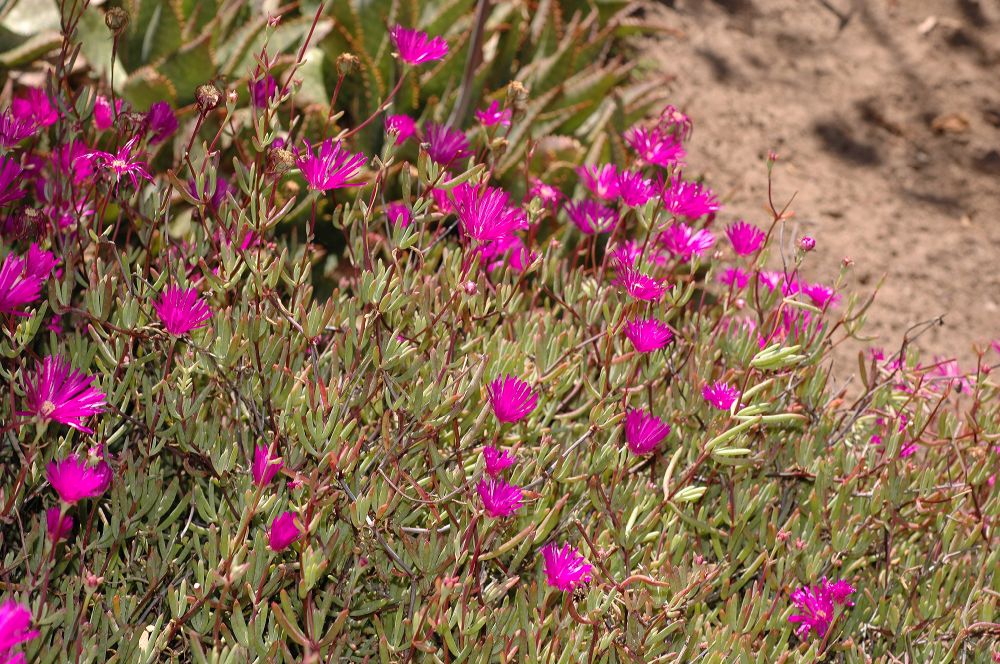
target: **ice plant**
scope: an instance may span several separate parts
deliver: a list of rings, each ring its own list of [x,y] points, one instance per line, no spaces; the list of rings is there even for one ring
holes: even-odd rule
[[[67,537],[73,528],[74,522],[72,516],[63,514],[60,507],[55,506],[46,510],[46,525],[49,538],[55,543]]]
[[[25,256],[24,267],[26,276],[37,278],[43,281],[49,277],[58,260],[51,252],[41,249],[37,243],[32,243],[29,248],[28,252]]]
[[[301,537],[302,532],[296,522],[296,514],[290,511],[286,511],[273,520],[269,533],[269,546],[273,552],[279,552],[285,549]]]
[[[796,633],[801,639],[805,639],[811,630],[817,638],[824,638],[834,619],[837,605],[849,607],[855,605],[847,598],[855,592],[855,588],[843,580],[830,583],[825,576],[818,584],[812,587],[806,586],[800,587],[791,594],[791,600],[799,612],[791,615],[788,619],[792,624],[797,624]]]
[[[203,327],[206,321],[212,317],[212,312],[208,306],[201,298],[196,289],[186,289],[175,285],[167,288],[152,305],[167,332],[175,336],[182,336],[195,329]]]
[[[821,283],[814,283],[812,284],[803,284],[798,287],[812,302],[816,306],[822,309],[836,302],[837,298],[836,293],[831,287]]]
[[[11,652],[16,646],[39,637],[39,632],[31,629],[31,614],[29,609],[13,600],[8,600],[0,606],[0,661],[4,664],[23,664],[25,659],[23,654],[16,655]]]
[[[714,384],[704,384],[702,391],[703,398],[715,408],[721,410],[729,410],[736,401],[739,396],[739,390],[729,385],[723,381],[716,381]]]
[[[486,109],[475,111],[475,118],[485,127],[490,127],[496,125],[507,126],[511,126],[512,109],[501,109],[498,101],[494,99]]]
[[[693,124],[691,120],[688,116],[672,105],[667,105],[660,114],[658,121],[659,130],[672,134],[680,140],[688,140],[693,130]]]
[[[716,212],[721,209],[721,205],[711,190],[702,184],[686,181],[677,175],[663,190],[663,200],[665,209],[676,217],[684,217],[693,220]]]
[[[571,591],[591,579],[590,571],[592,567],[578,551],[567,543],[561,548],[554,542],[550,542],[541,549],[545,574],[549,585],[561,591]]]
[[[495,378],[488,386],[488,395],[495,416],[501,422],[515,422],[521,420],[533,411],[537,406],[538,397],[532,390],[529,384],[512,375],[508,375]]]
[[[528,198],[535,198],[539,199],[544,207],[554,211],[557,208],[563,197],[562,193],[559,189],[536,178],[532,178],[528,194]]]
[[[657,192],[651,181],[643,177],[641,173],[629,171],[622,171],[618,176],[618,188],[621,199],[626,205],[633,206],[642,206],[657,194]]]
[[[639,409],[627,409],[624,426],[626,442],[630,451],[637,456],[645,455],[655,450],[671,431],[670,426],[647,411]]]
[[[258,108],[266,108],[277,92],[277,81],[270,73],[262,74],[259,70],[255,73],[255,77],[248,82],[251,100],[254,106]]]
[[[17,145],[25,139],[35,134],[37,127],[31,120],[17,117],[9,110],[4,110],[0,115],[0,147],[8,149]]]
[[[749,274],[738,268],[731,267],[726,269],[719,275],[718,280],[725,285],[732,286],[738,289],[743,289],[748,285],[750,278]]]
[[[114,124],[115,114],[112,110],[111,102],[105,96],[98,96],[95,101],[94,110],[94,120],[95,128],[99,131],[104,131],[110,128]],[[115,103],[115,111],[120,115],[122,107],[122,99],[118,98]]]
[[[401,59],[408,64],[416,65],[441,59],[448,55],[448,44],[441,36],[430,38],[423,32],[398,25],[391,29],[390,34],[393,42]]]
[[[727,227],[726,234],[736,254],[742,256],[754,254],[762,245],[766,237],[765,233],[758,228],[742,220],[738,220]]]
[[[152,104],[145,117],[145,122],[147,129],[150,133],[149,143],[152,145],[162,142],[175,133],[178,127],[178,122],[172,109],[168,103],[163,101]]]
[[[44,90],[36,88],[28,88],[25,95],[14,98],[11,104],[11,111],[15,117],[23,121],[28,122],[40,127],[47,127],[56,123],[59,119],[59,114],[52,104]]]
[[[63,502],[69,504],[74,504],[83,499],[97,497],[103,494],[110,485],[113,475],[111,468],[105,461],[100,461],[93,467],[88,465],[86,460],[79,458],[75,453],[61,460],[50,462],[46,468],[46,477]]]
[[[685,151],[680,141],[671,133],[666,132],[657,127],[652,128],[634,127],[625,132],[624,138],[640,159],[647,163],[663,167],[668,167],[676,165],[685,159]]]
[[[97,150],[88,153],[80,157],[94,160],[101,167],[111,171],[114,175],[116,184],[120,181],[123,176],[128,176],[135,188],[139,186],[138,178],[142,178],[151,182],[153,178],[149,173],[144,162],[139,161],[133,157],[132,150],[138,142],[140,136],[135,136],[127,142],[114,154]]]
[[[637,243],[631,240],[627,240],[615,245],[607,254],[612,264],[616,267],[635,267],[636,263],[640,257],[642,252],[641,246]]]
[[[57,355],[46,357],[37,364],[34,372],[26,371],[24,381],[26,411],[21,412],[22,415],[33,415],[42,420],[48,420],[65,424],[84,433],[93,433],[92,429],[84,426],[84,420],[105,410],[105,394],[90,386],[95,378],[73,370],[68,360]]]
[[[671,342],[673,334],[669,326],[654,318],[627,321],[625,328],[625,333],[637,352],[648,353],[662,348]]]
[[[518,207],[508,206],[509,195],[501,189],[483,185],[477,187],[467,183],[462,183],[453,189],[454,207],[462,232],[467,236],[481,243],[491,242],[508,237],[526,226],[526,219],[523,211]]]
[[[446,167],[456,160],[464,158],[470,154],[467,136],[460,130],[454,130],[445,125],[426,123],[424,127],[424,138],[427,145],[427,154],[432,160],[442,166]]]
[[[412,220],[412,212],[406,205],[400,202],[393,202],[386,205],[385,213],[388,219],[394,226],[398,226],[404,228],[408,227]]]
[[[318,153],[314,154],[313,149],[309,142],[305,140],[305,155],[297,158],[296,163],[306,180],[311,190],[324,191],[354,186],[362,186],[364,182],[349,183],[351,179],[356,178],[360,169],[368,160],[362,153],[352,154],[338,141],[327,139],[320,145]]]
[[[396,114],[387,116],[384,123],[386,132],[388,133],[395,132],[397,136],[396,143],[401,144],[416,133],[416,124],[414,120],[408,116]]]
[[[586,235],[590,235],[608,232],[614,229],[618,219],[616,211],[592,200],[584,200],[569,203],[565,206],[566,214],[577,228]]]
[[[613,200],[619,196],[619,186],[618,173],[614,164],[581,166],[576,170],[584,185],[597,197],[606,200]]]
[[[515,464],[515,457],[508,451],[499,449],[490,445],[486,445],[483,450],[483,456],[485,463],[485,469],[487,474],[492,477],[497,477],[505,470]]]
[[[625,266],[619,266],[615,283],[623,288],[633,298],[644,301],[654,301],[659,300],[668,288],[666,284],[631,267]]]
[[[273,478],[279,473],[283,466],[283,462],[280,456],[271,453],[270,449],[265,445],[255,445],[254,456],[251,471],[254,484],[258,486],[264,486],[270,483]]]
[[[509,516],[522,507],[523,493],[521,487],[507,483],[498,478],[490,477],[480,481],[477,486],[477,490],[486,512],[493,518],[500,518]]]
[[[21,182],[24,171],[16,161],[0,158],[0,206],[5,205],[22,198],[25,194],[21,186]]]
[[[487,243],[481,247],[480,252],[483,259],[487,264],[487,271],[490,272],[505,264],[518,272],[524,271],[537,256],[528,249],[520,237],[513,235],[507,235]]]
[[[27,271],[27,260],[11,253],[6,256],[0,268],[0,314],[19,316],[28,316],[26,307],[40,297],[42,282],[42,278]]]
[[[695,229],[681,222],[675,222],[669,226],[660,234],[659,241],[671,254],[685,262],[696,256],[702,256],[715,244],[715,238],[710,231],[703,229]]]

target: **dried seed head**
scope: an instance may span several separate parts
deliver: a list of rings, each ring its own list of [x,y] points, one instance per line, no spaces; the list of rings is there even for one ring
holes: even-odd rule
[[[128,25],[130,21],[130,15],[126,10],[120,7],[115,7],[108,10],[104,17],[107,28],[116,36],[120,35]]]
[[[521,82],[515,80],[508,85],[506,99],[507,106],[516,107],[523,105],[527,98],[528,94],[527,90]]]
[[[344,53],[337,57],[336,63],[338,74],[339,76],[344,77],[354,73],[360,68],[361,63],[359,58],[351,53]]]
[[[269,170],[276,174],[281,174],[287,171],[294,166],[295,160],[293,153],[287,149],[281,148],[273,148],[268,151],[267,157]]]
[[[204,84],[197,87],[196,92],[196,99],[201,113],[204,114],[216,108],[219,104],[221,100],[221,93],[214,85],[208,84]]]

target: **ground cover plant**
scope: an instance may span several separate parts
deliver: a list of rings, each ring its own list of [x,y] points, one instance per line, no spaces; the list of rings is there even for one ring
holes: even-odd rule
[[[563,2],[305,3],[269,17],[245,3],[140,3],[119,7],[65,2],[54,15],[61,37],[8,35],[11,98],[0,119],[2,402],[0,406],[0,662],[374,662],[989,661],[997,634],[996,466],[1000,434],[995,366],[999,348],[984,347],[974,368],[917,356],[913,331],[896,346],[862,353],[851,385],[831,380],[829,353],[846,338],[860,337],[871,298],[803,278],[800,269],[821,237],[796,236],[778,154],[760,165],[772,192],[759,219],[732,219],[709,186],[683,167],[696,120],[662,101],[638,71],[615,60],[616,44],[640,21],[628,6]]]

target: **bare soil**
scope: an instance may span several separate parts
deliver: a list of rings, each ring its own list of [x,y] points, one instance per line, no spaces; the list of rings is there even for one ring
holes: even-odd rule
[[[663,3],[647,17],[677,32],[653,40],[648,50],[677,104],[696,121],[687,164],[690,172],[703,173],[725,202],[724,215],[742,217],[765,227],[771,218],[762,208],[767,201],[766,157],[770,149],[778,153],[774,194],[779,205],[795,194],[786,240],[809,234],[818,240],[808,266],[815,277],[834,281],[845,257],[854,262],[847,275],[847,290],[870,293],[885,276],[865,329],[873,344],[897,349],[908,327],[943,314],[945,323],[920,336],[916,345],[930,355],[956,357],[966,366],[975,359],[974,345],[984,348],[1000,333],[1000,0],[677,0]],[[856,354],[858,343],[843,349]]]

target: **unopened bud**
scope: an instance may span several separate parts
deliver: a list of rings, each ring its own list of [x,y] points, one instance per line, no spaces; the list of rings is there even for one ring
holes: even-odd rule
[[[337,57],[336,63],[338,75],[342,77],[348,76],[356,72],[360,67],[361,63],[358,57],[350,53],[344,53]]]
[[[116,36],[120,35],[128,25],[130,21],[130,17],[127,11],[120,7],[115,7],[108,10],[105,15],[105,23],[108,29]]]
[[[238,102],[239,98],[239,93],[235,89],[227,91],[227,104],[234,105]]]
[[[811,251],[815,248],[816,244],[815,239],[810,236],[803,236],[799,241],[799,247],[805,252]]]
[[[218,106],[221,100],[221,93],[214,85],[208,84],[204,84],[197,87],[196,92],[196,99],[201,113],[205,114]]]
[[[469,295],[473,295],[478,292],[478,288],[475,282],[470,280],[465,282],[463,286],[464,291]]]

